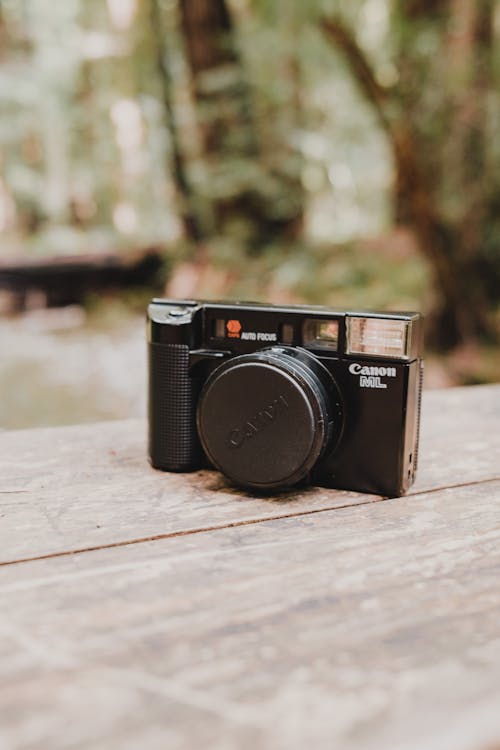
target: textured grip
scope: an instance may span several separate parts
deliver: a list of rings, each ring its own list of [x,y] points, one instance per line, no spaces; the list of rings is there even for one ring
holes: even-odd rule
[[[419,368],[418,396],[417,405],[416,439],[414,455],[414,474],[416,471],[418,466],[419,444],[420,427],[421,415],[422,391],[423,387],[423,377],[424,373],[423,364],[421,361]]]
[[[199,390],[198,382],[189,377],[189,347],[185,345],[151,343],[149,347],[149,451],[152,465],[157,468],[172,471],[185,471],[198,468],[201,461],[201,451],[196,428],[196,403]]]

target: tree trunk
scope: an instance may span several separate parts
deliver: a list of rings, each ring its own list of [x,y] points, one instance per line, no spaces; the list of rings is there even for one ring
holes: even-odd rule
[[[159,0],[149,0],[150,6],[151,34],[155,49],[156,66],[161,87],[162,99],[167,129],[170,137],[170,144],[172,155],[172,172],[179,200],[181,218],[186,238],[197,243],[205,237],[203,222],[196,209],[194,193],[188,179],[180,144],[176,118],[174,114],[172,100],[172,84],[167,55],[166,35],[163,26]]]
[[[247,227],[242,232],[252,242],[264,241],[296,225],[302,214],[301,203],[290,199],[294,189],[284,175],[266,165],[263,151],[258,141],[252,110],[251,96],[235,37],[233,22],[226,0],[180,0],[181,22],[187,57],[193,81],[193,92],[202,147],[202,155],[206,172],[205,197],[211,208],[213,234],[223,234],[234,220]]]
[[[462,172],[462,183],[467,189],[468,200],[464,210],[460,228],[463,239],[463,250],[468,258],[473,258],[481,250],[482,230],[488,210],[488,202],[492,177],[487,168],[487,136],[485,127],[488,97],[493,87],[492,76],[493,0],[478,0],[473,6],[469,33],[471,50],[468,75],[465,82],[467,89],[462,98],[461,105],[457,113],[459,131]]]
[[[401,89],[397,91],[385,89],[377,81],[371,65],[348,27],[338,18],[322,20],[322,28],[326,35],[342,52],[365,98],[372,104],[392,147],[396,176],[396,198],[407,222],[415,233],[422,253],[429,262],[433,274],[436,302],[430,317],[432,325],[431,338],[439,347],[449,348],[479,337],[494,338],[495,334],[488,316],[486,285],[480,262],[480,244],[485,218],[485,196],[479,194],[472,213],[468,214],[466,226],[459,219],[454,221],[441,209],[439,190],[443,172],[441,165],[442,140],[434,141],[419,128],[419,117],[421,90],[417,82],[405,80],[405,69],[410,70],[414,77],[416,62],[406,42],[404,58],[401,62]],[[403,20],[408,30],[426,14],[438,15],[440,24],[444,24],[447,0],[433,4],[425,0],[410,0],[405,4],[398,4],[398,12],[408,14]],[[474,117],[473,138],[475,150],[481,143],[484,121]],[[478,13],[483,36],[486,23],[484,16]],[[492,0],[480,0],[485,5],[491,5]],[[467,152],[461,157],[467,161]],[[461,189],[468,190],[466,182]]]
[[[257,156],[258,150],[253,127],[248,89],[235,43],[233,25],[225,0],[181,0],[180,5],[183,32],[189,65],[192,72],[195,100],[200,112],[200,129],[206,156],[235,152],[239,155],[253,157]]]

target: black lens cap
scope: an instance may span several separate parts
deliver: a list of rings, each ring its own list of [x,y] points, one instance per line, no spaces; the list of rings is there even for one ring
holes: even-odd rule
[[[334,384],[327,370],[308,352],[299,353],[296,348],[274,348],[261,350],[253,354],[234,357],[215,370],[207,380],[199,399],[197,421],[200,440],[209,459],[214,465],[236,483],[248,487],[260,489],[286,487],[295,484],[308,474],[325,448],[331,424],[331,389]]]

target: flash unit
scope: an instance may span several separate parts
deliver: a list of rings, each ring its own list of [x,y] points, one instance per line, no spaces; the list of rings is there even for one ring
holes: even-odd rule
[[[346,354],[364,354],[394,358],[405,360],[409,358],[410,344],[411,322],[407,320],[400,320],[389,318],[348,316],[346,320],[347,341]]]

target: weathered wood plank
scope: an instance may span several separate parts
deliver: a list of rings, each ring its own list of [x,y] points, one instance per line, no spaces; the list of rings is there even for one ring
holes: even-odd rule
[[[197,747],[222,749],[317,750],[487,750],[500,741],[500,482],[485,483],[384,502],[83,554],[0,568],[1,633],[0,646],[0,745],[7,750],[162,748],[189,750]]]
[[[313,488],[269,498],[257,498],[229,486],[219,474],[207,471],[182,475],[166,474],[150,469],[145,456],[145,425],[141,420],[104,424],[0,433],[0,563],[9,561],[102,546],[158,536],[248,522],[376,501],[375,496]],[[418,482],[412,492],[490,479],[500,476],[500,385],[425,393],[424,398],[421,455]]]
[[[417,481],[411,493],[442,487],[454,486],[458,484],[496,478],[500,477],[500,384],[495,385],[466,387],[424,392],[423,397],[421,451],[421,460]]]

